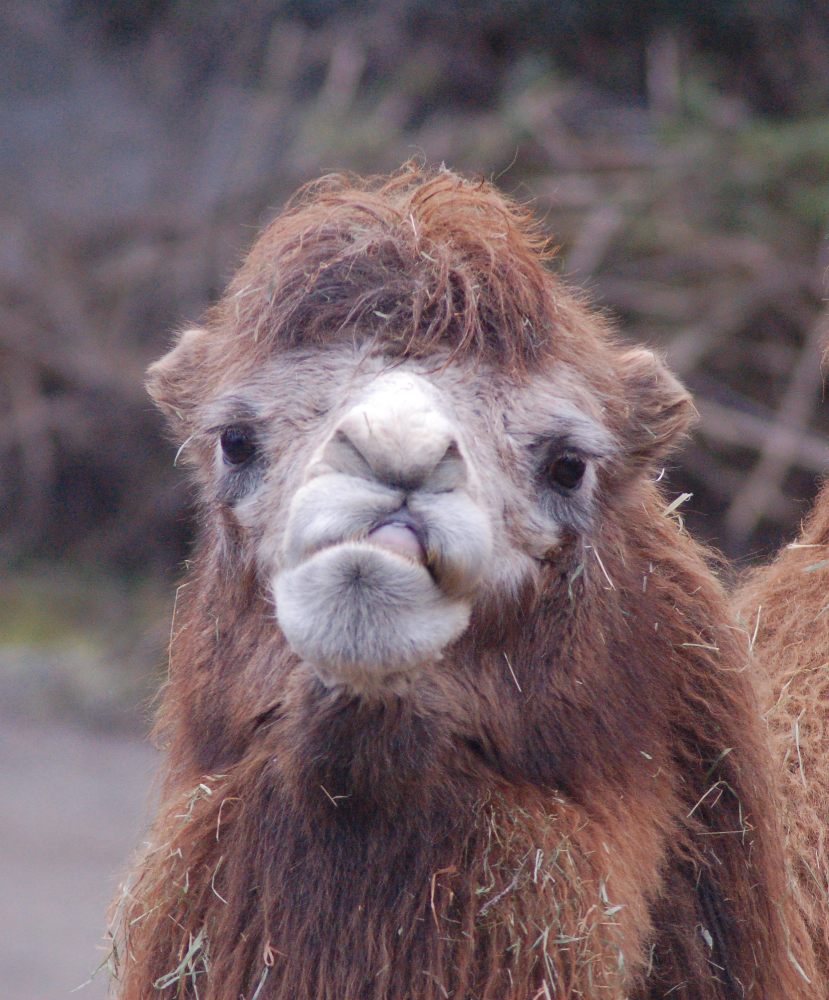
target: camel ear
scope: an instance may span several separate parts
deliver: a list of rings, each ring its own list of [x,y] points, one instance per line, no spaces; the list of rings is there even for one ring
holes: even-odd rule
[[[625,388],[628,422],[623,431],[623,440],[628,443],[626,451],[636,466],[654,466],[663,460],[696,421],[697,413],[689,393],[658,356],[645,348],[635,348],[623,352],[620,358],[618,371]]]
[[[191,328],[182,332],[175,347],[160,359],[149,367],[145,384],[149,394],[174,427],[181,423],[187,423],[189,415],[197,401],[197,385],[199,380],[195,377],[199,367],[206,358],[207,331],[202,328]]]

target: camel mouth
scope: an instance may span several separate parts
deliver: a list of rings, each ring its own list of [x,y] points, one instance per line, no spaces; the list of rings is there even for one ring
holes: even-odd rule
[[[428,562],[426,537],[422,528],[407,512],[400,512],[380,523],[367,534],[366,541],[393,554],[426,567]]]
[[[413,491],[407,496],[390,486],[353,476],[326,474],[312,477],[293,495],[284,542],[284,560],[275,569],[272,582],[277,621],[291,649],[329,685],[344,684],[356,691],[376,691],[401,674],[413,674],[441,657],[444,649],[464,632],[490,560],[492,540],[488,514],[465,490]]]

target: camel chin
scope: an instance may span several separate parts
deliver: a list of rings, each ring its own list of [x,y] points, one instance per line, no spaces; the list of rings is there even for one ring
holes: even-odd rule
[[[450,597],[438,585],[426,566],[402,553],[366,542],[348,542],[323,548],[293,568],[279,572],[274,583],[278,622],[291,648],[327,686],[343,685],[363,693],[406,682],[420,667],[440,658],[445,647],[465,632],[471,609],[469,600]]]

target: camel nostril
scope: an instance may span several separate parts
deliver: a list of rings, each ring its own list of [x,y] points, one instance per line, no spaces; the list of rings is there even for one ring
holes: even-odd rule
[[[372,464],[363,453],[358,444],[344,429],[338,428],[334,432],[323,450],[323,458],[324,466],[343,474],[365,479],[372,479],[376,477]]]
[[[457,439],[453,438],[449,443],[444,453],[430,473],[424,486],[433,492],[447,492],[462,487],[467,481],[467,464]]]

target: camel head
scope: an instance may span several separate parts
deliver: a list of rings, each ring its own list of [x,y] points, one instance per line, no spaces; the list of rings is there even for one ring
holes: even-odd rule
[[[343,686],[366,697],[406,689],[466,633],[474,616],[518,615],[523,595],[538,590],[549,567],[580,560],[591,544],[601,565],[601,525],[636,500],[636,481],[649,476],[693,413],[688,396],[653,353],[621,348],[544,265],[546,249],[525,213],[486,184],[471,184],[446,171],[426,176],[406,171],[381,186],[330,179],[311,188],[261,235],[224,299],[201,327],[184,332],[174,350],[151,368],[150,391],[170,417],[196,466],[203,496],[229,557],[253,566],[274,607],[274,621],[301,662],[328,687]]]

